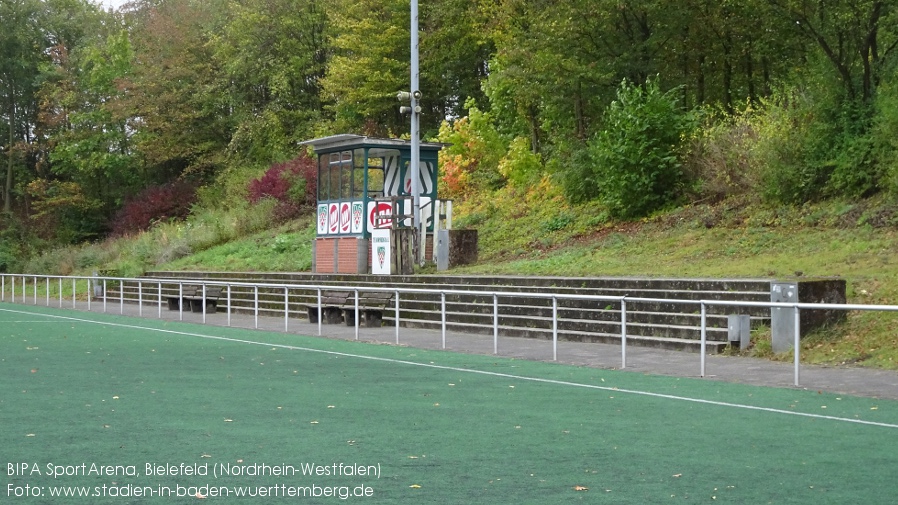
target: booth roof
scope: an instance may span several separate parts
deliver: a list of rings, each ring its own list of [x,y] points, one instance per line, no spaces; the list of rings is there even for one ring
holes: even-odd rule
[[[400,139],[388,139],[376,138],[351,134],[339,134],[300,142],[300,145],[310,145],[314,148],[316,152],[350,148],[365,147],[386,147],[407,148],[411,146],[411,141]],[[428,150],[438,150],[450,144],[427,142],[420,142],[420,148]]]

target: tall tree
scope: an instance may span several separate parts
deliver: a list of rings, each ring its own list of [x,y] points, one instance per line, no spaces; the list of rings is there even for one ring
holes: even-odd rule
[[[50,200],[54,205],[77,201],[75,212],[81,211],[87,213],[82,219],[87,225],[71,239],[83,238],[102,231],[107,219],[126,197],[141,186],[142,172],[131,142],[132,131],[128,127],[128,115],[119,109],[120,99],[128,91],[121,86],[121,80],[131,73],[132,51],[127,32],[121,29],[100,44],[83,47],[70,57],[68,67],[56,90],[55,102],[65,113],[55,134],[55,139],[49,158],[53,179],[34,185],[33,195],[39,200]],[[61,191],[71,196],[61,200],[56,197]],[[68,86],[68,80],[76,84]]]
[[[334,55],[323,83],[325,101],[335,117],[335,129],[379,135],[400,135],[409,131],[409,118],[399,113],[400,104],[396,99],[397,92],[408,89],[410,81],[410,2],[399,0],[335,0],[329,8]],[[491,39],[481,29],[477,4],[460,0],[435,0],[431,2],[420,2],[419,17],[419,86],[423,95],[421,125],[422,135],[435,135],[443,119],[460,115],[467,98],[483,99],[481,82],[488,72],[487,64],[492,48]]]
[[[408,2],[400,0],[335,0],[329,7],[334,54],[322,84],[324,99],[334,113],[335,129],[384,136],[406,130],[407,119],[399,114],[399,104],[396,100],[396,92],[408,89],[410,50],[409,36],[410,16]],[[421,121],[427,121],[426,114]]]
[[[209,35],[220,31],[224,16],[223,2],[195,2],[188,0],[170,0],[160,5],[132,12],[136,22],[130,32],[134,47],[134,69],[122,82],[128,92],[122,97],[121,106],[129,116],[129,127],[134,133],[134,149],[139,153],[146,172],[146,182],[158,184],[182,176],[201,178],[214,172],[221,167],[233,127],[232,104],[227,98],[221,67],[215,59]]]
[[[212,40],[215,56],[227,81],[227,90],[235,115],[236,129],[229,149],[254,162],[269,163],[295,156],[296,142],[309,138],[321,116],[320,82],[325,73],[330,51],[326,35],[327,19],[323,0],[271,0],[260,2],[244,0],[230,3],[230,16],[221,34]]]
[[[16,167],[23,162],[21,155],[29,141],[36,116],[35,95],[36,79],[41,63],[44,58],[43,50],[46,46],[40,26],[41,3],[37,0],[0,0],[0,24],[3,28],[0,32],[0,113],[4,118],[5,133],[0,140],[5,156],[5,179],[2,193],[3,211],[7,213],[12,210],[12,191],[15,181],[14,174]]]
[[[849,100],[859,99],[868,104],[874,97],[884,67],[895,64],[898,51],[898,7],[894,2],[883,0],[837,0],[830,2],[822,2],[807,0],[769,0],[770,4],[776,8],[780,14],[788,18],[798,33],[817,46],[838,76]]]

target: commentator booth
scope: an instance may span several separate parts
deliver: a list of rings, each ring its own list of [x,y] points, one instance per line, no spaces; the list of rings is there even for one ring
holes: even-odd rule
[[[407,272],[395,272],[397,251],[404,244],[396,239],[398,235],[411,237],[425,247],[418,249],[421,258],[432,258],[438,230],[451,228],[451,203],[437,200],[438,154],[444,144],[420,142],[418,189],[421,212],[420,228],[413,228],[411,156],[411,141],[375,138],[350,134],[342,134],[302,142],[313,148],[318,163],[317,232],[313,248],[313,271],[317,273],[357,274],[362,273],[386,274]]]

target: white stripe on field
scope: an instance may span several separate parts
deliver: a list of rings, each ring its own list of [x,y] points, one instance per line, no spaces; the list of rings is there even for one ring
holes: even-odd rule
[[[659,398],[703,404],[810,418],[815,419],[828,420],[898,429],[898,424],[885,423],[840,417],[790,411],[779,409],[701,399],[612,387],[533,377],[522,376],[497,372],[469,369],[395,359],[369,356],[281,344],[277,344],[196,333],[146,327],[134,325],[90,320],[56,315],[40,314],[50,318],[124,328],[195,337],[229,342],[264,346],[376,361],[422,367],[456,372],[469,373],[533,382],[566,386]],[[34,315],[34,313],[5,309],[0,309],[3,312]]]

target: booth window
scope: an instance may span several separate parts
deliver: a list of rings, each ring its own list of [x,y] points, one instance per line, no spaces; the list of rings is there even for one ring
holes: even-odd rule
[[[384,195],[384,162],[383,158],[368,158],[368,181],[367,192],[370,198],[382,198]]]

